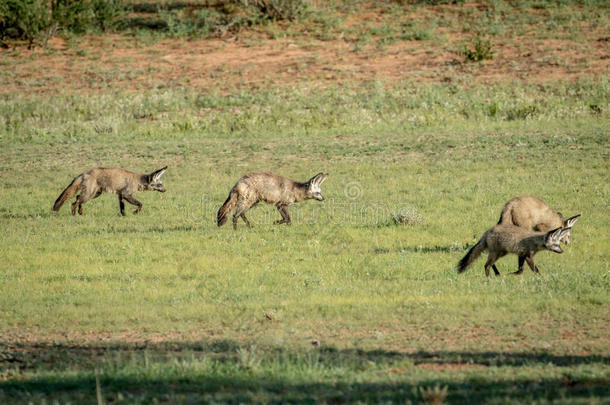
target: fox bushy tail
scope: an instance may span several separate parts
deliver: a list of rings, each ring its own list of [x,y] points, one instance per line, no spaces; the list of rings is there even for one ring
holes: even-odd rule
[[[217,225],[220,226],[224,225],[227,222],[228,216],[231,211],[235,206],[237,201],[238,196],[236,190],[231,190],[227,199],[224,203],[219,210],[217,214]]]
[[[502,211],[501,215],[498,222],[497,221],[497,225],[499,225],[503,223],[504,215],[504,211]]]
[[[503,224],[510,224],[512,223],[509,219],[511,215],[513,214],[508,212],[512,211],[512,209],[512,205],[508,205],[503,208],[498,223],[498,225]]]
[[[487,247],[486,242],[486,234],[484,234],[482,238],[476,243],[460,261],[458,264],[457,269],[459,273],[463,272],[485,251]]]
[[[53,208],[54,211],[58,211],[64,203],[75,195],[78,189],[81,185],[83,181],[83,173],[75,178],[73,180],[70,184],[60,195],[55,202]]]

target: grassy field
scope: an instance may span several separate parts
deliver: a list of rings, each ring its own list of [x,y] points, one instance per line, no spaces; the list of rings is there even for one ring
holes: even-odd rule
[[[96,369],[105,399],[118,402],[181,401],[417,401],[446,387],[448,402],[479,400],[606,400],[610,375],[608,352],[608,151],[607,113],[598,114],[590,105],[608,105],[607,81],[549,85],[545,89],[523,86],[476,87],[453,93],[451,84],[385,89],[378,85],[368,89],[282,90],[205,99],[184,92],[61,98],[5,98],[1,109],[5,129],[17,122],[2,138],[2,278],[0,304],[5,348],[0,396],[4,400],[94,400]],[[523,192],[541,196],[567,215],[583,213],[572,234],[573,242],[562,256],[544,252],[536,257],[543,274],[485,279],[482,260],[461,277],[453,270],[456,263],[485,230],[496,222],[504,201]],[[216,228],[213,217],[234,183],[243,173],[269,169],[303,181],[321,170],[331,174],[323,187],[326,202],[308,202],[292,207],[293,226],[272,226],[278,214],[271,205],[252,210],[253,229]],[[168,193],[139,193],[145,209],[139,214],[120,217],[115,196],[104,195],[84,206],[84,216],[71,217],[68,208],[53,214],[50,205],[75,175],[95,165],[119,166],[145,172],[169,164],[164,180]],[[516,270],[516,257],[507,256],[499,265],[503,274]],[[402,213],[414,221],[410,226],[396,225],[391,216]],[[508,120],[509,115],[524,109],[534,114]],[[500,107],[490,116],[489,104]]]
[[[607,48],[607,9],[597,3],[547,7],[550,2],[493,2],[493,6],[413,6],[412,14],[400,14],[400,1],[376,9],[366,1],[350,8],[337,1],[337,19],[314,14],[315,25],[309,34],[301,25],[267,24],[253,34],[239,32],[240,39],[186,40],[183,34],[135,32],[134,37],[61,37],[44,50],[0,50],[0,236],[0,403],[431,403],[609,403],[610,399],[610,234],[610,112]],[[487,229],[497,222],[504,202],[518,194],[535,194],[566,216],[582,214],[562,255],[542,251],[534,258],[542,274],[509,275],[518,268],[516,255],[498,261],[501,277],[485,278],[482,257],[463,275],[454,266]],[[292,226],[272,225],[280,216],[275,208],[261,203],[248,214],[254,228],[216,227],[216,212],[242,174],[267,169],[303,182],[322,170],[330,175],[322,187],[325,202],[309,201],[291,207]],[[120,167],[145,173],[166,165],[165,193],[140,192],[135,195],[145,205],[139,215],[120,216],[116,196],[105,194],[85,205],[83,216],[71,217],[68,204],[55,214],[51,204],[76,175],[95,166]],[[480,31],[494,38],[495,59],[481,63],[453,62],[463,34]],[[432,21],[423,39],[400,36]],[[522,57],[525,37],[540,54]],[[235,57],[207,70],[207,58]],[[329,73],[323,67],[335,58],[342,67]],[[534,14],[539,18],[537,32],[528,33]],[[346,37],[335,43],[320,32]],[[387,62],[403,51],[408,59]],[[406,218],[410,224],[396,224],[394,217]],[[405,26],[408,15],[420,23]]]

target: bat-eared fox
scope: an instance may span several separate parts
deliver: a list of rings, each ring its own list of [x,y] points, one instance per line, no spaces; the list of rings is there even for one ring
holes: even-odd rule
[[[79,215],[82,215],[82,205],[90,200],[99,196],[103,192],[118,193],[120,213],[125,216],[124,205],[124,200],[137,207],[134,213],[138,213],[142,207],[142,203],[137,200],[133,197],[134,193],[141,190],[153,190],[161,192],[166,191],[161,182],[161,177],[168,167],[166,166],[149,174],[140,174],[118,168],[95,168],[90,170],[75,177],[71,183],[61,194],[54,203],[53,210],[58,211],[65,202],[71,198],[78,192],[80,192],[71,208],[72,215],[75,215],[77,207]]]
[[[537,232],[513,225],[497,225],[488,230],[460,261],[457,268],[460,273],[465,271],[484,251],[488,251],[488,258],[485,264],[485,272],[488,277],[492,267],[496,275],[501,275],[494,263],[500,258],[511,252],[518,256],[518,270],[513,274],[521,274],[523,270],[523,265],[526,261],[533,272],[540,273],[534,262],[533,257],[539,250],[549,250],[559,254],[563,252],[560,246],[560,241],[571,228],[581,215],[577,215],[567,220],[565,227],[559,227],[548,232]]]
[[[263,201],[275,205],[281,215],[282,219],[278,220],[274,224],[290,224],[291,220],[287,207],[295,203],[314,198],[322,202],[324,198],[321,193],[321,185],[329,174],[319,173],[306,182],[297,182],[270,172],[261,172],[244,175],[232,188],[227,199],[217,213],[217,223],[219,227],[225,224],[231,211],[235,209],[232,220],[233,228],[237,230],[237,220],[241,217],[248,227],[252,226],[245,215],[246,211],[259,202]]]

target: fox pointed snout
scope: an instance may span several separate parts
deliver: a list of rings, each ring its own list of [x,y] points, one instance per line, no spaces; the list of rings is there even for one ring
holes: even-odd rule
[[[561,247],[557,246],[552,246],[551,249],[553,252],[558,253],[563,253],[563,249],[562,251]]]
[[[314,195],[313,193],[313,198],[319,201],[324,201],[324,197],[319,193],[315,193]]]

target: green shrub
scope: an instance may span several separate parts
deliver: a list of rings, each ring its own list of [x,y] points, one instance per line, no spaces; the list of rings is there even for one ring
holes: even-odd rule
[[[494,52],[492,44],[489,40],[483,39],[478,36],[472,40],[470,45],[464,45],[463,53],[467,61],[471,61],[476,62],[484,60],[493,59]]]
[[[46,42],[56,28],[52,18],[52,11],[50,7],[50,1],[38,0],[5,0],[0,10],[0,38],[19,38],[27,41],[30,47],[37,41]]]
[[[223,35],[229,32],[233,32],[238,31],[243,28],[255,24],[257,17],[249,13],[243,13],[235,12],[231,9],[227,10],[219,11],[213,8],[203,8],[189,14],[186,10],[173,10],[161,12],[162,20],[166,23],[165,27],[169,34],[176,37],[185,36],[195,37],[196,36]]]
[[[93,9],[95,26],[103,31],[108,31],[118,29],[125,21],[126,10],[122,0],[93,0],[92,5]]]
[[[307,3],[303,0],[256,0],[252,1],[246,0],[237,0],[238,2],[247,6],[251,5],[258,9],[261,15],[266,18],[272,20],[283,20],[294,21],[303,17],[307,10]]]
[[[122,0],[3,0],[0,4],[0,38],[10,38],[26,40],[29,46],[37,44],[43,45],[60,29],[76,33],[82,33],[95,29],[107,30],[116,27],[123,18],[124,8]]]

